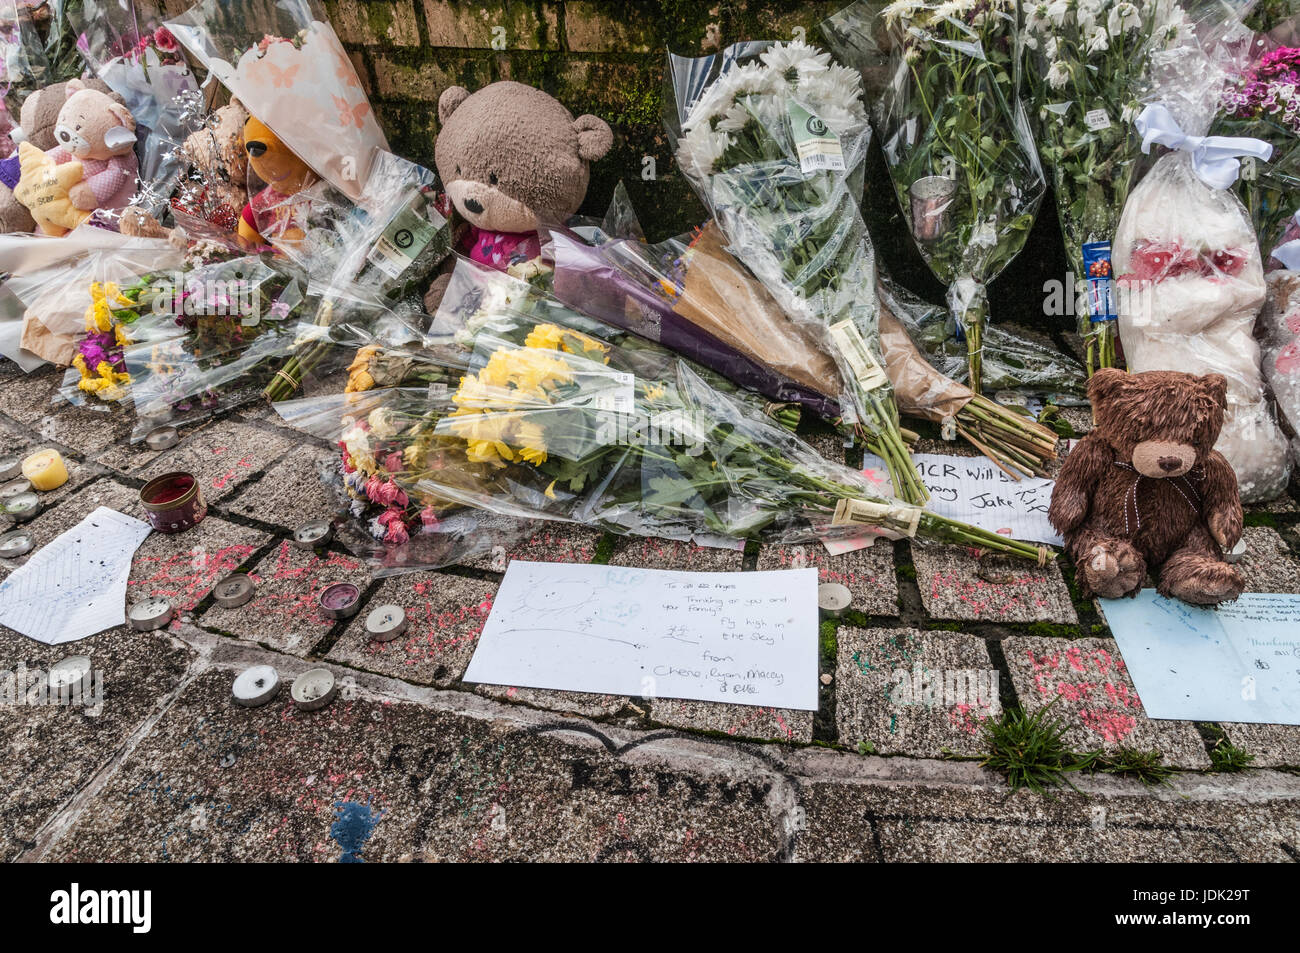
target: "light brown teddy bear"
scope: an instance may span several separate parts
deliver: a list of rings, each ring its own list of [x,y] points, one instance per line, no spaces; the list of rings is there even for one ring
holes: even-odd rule
[[[167,238],[178,244],[187,243],[186,219],[202,228],[204,222],[220,233],[233,236],[238,228],[239,214],[248,197],[249,167],[248,158],[243,146],[243,129],[249,114],[239,102],[233,102],[214,111],[202,128],[188,135],[180,148],[188,167],[170,202],[179,227],[169,228],[141,209],[133,206],[124,210],[120,224],[122,233],[135,237]]]
[[[548,213],[562,221],[577,212],[587,193],[590,163],[604,157],[613,145],[613,133],[605,121],[588,114],[576,118],[557,100],[540,90],[513,81],[493,83],[473,94],[459,85],[450,87],[438,99],[440,131],[435,147],[435,161],[442,184],[457,213],[469,225],[458,247],[472,260],[496,269],[527,276],[527,267],[541,255],[537,232],[539,215]],[[430,313],[437,308],[450,278],[446,274],[437,278],[424,299]]]

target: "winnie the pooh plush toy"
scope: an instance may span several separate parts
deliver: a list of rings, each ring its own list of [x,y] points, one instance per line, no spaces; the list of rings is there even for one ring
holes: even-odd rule
[[[186,137],[180,149],[188,170],[169,203],[176,214],[206,223],[218,232],[233,235],[237,232],[241,211],[248,200],[249,161],[244,142],[244,128],[250,114],[237,101],[216,109],[203,126]],[[185,228],[169,228],[139,208],[129,207],[123,213],[120,224],[121,232],[134,237],[167,238],[180,245],[188,241]]]
[[[1160,594],[1200,605],[1213,605],[1238,598],[1245,586],[1242,577],[1221,555],[1242,537],[1243,515],[1235,473],[1222,455],[1213,449],[1224,421],[1227,381],[1219,374],[1201,376],[1171,371],[1132,373],[1103,368],[1088,381],[1096,428],[1071,450],[1055,483],[1048,519],[1062,533],[1083,593],[1110,599],[1137,595],[1149,569],[1158,572]]]
[[[19,144],[21,175],[13,194],[30,212],[38,228],[47,234],[62,235],[91,217],[96,211],[120,212],[134,195],[137,183],[138,164],[134,150],[136,144],[135,121],[127,107],[102,91],[75,79],[65,85],[67,97],[59,111],[55,127],[56,147],[44,153],[29,141]]]
[[[563,221],[578,211],[587,193],[590,163],[606,155],[614,143],[609,124],[590,114],[575,118],[558,100],[536,88],[505,80],[489,85],[474,93],[455,85],[442,92],[438,104],[440,131],[435,147],[435,163],[449,199],[468,226],[459,246],[461,251],[476,262],[526,278],[539,257],[538,216],[548,212]],[[444,275],[435,280],[424,300],[431,314],[441,300],[449,277]]]
[[[319,179],[314,171],[285,145],[267,125],[251,115],[244,124],[243,133],[244,148],[252,171],[266,185],[242,207],[238,227],[239,238],[248,246],[265,245],[267,237],[288,242],[300,241],[305,233],[293,221],[293,206],[287,203],[293,196],[314,184]]]

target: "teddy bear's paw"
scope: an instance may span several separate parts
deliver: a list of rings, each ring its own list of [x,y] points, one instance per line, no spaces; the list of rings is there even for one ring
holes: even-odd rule
[[[1198,605],[1215,605],[1227,601],[1235,600],[1245,589],[1245,580],[1235,568],[1223,562],[1207,559],[1194,565],[1179,565],[1171,571],[1168,567],[1162,572],[1159,591],[1163,595]]]
[[[1140,586],[1145,574],[1145,564],[1141,555],[1129,544],[1119,541],[1108,543],[1099,543],[1093,546],[1081,567],[1085,582],[1092,593],[1103,598],[1120,598],[1127,595]]]

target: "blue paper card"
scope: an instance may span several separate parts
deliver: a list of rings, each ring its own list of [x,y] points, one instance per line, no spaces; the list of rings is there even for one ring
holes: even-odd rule
[[[1135,599],[1099,600],[1148,717],[1158,719],[1241,722],[1300,725],[1300,595],[1249,593],[1216,609],[1205,609],[1160,596],[1155,590],[1142,590]]]

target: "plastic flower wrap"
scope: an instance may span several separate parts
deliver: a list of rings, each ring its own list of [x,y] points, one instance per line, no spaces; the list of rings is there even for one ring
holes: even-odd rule
[[[970,388],[977,394],[983,390],[984,329],[988,311],[987,286],[1022,249],[1044,190],[1044,178],[1015,83],[1016,5],[1012,0],[951,0],[939,4],[900,0],[887,5],[860,0],[827,20],[822,29],[841,58],[858,66],[865,76],[883,78],[882,89],[872,90],[876,125],[898,199],[918,249],[938,279],[948,287],[947,299],[957,335],[967,343]]]
[[[1062,0],[1036,0],[1023,4],[1023,46],[1033,111],[1041,134],[1040,153],[1051,174],[1061,228],[1077,288],[1086,290],[1086,305],[1077,316],[1079,333],[1085,338],[1087,369],[1115,366],[1116,321],[1111,264],[1111,243],[1133,178],[1140,144],[1131,134],[1131,124],[1138,111],[1137,94],[1147,75],[1150,51],[1177,45],[1191,27],[1183,7],[1175,0],[1095,0],[1073,3]]]
[[[255,256],[217,262],[153,279],[151,309],[130,327],[130,342],[121,356],[131,380],[131,394],[137,414],[132,439],[142,440],[150,429],[166,422],[175,425],[191,423],[260,398],[262,390],[271,379],[296,335],[304,301],[305,279],[269,256]]]
[[[130,378],[124,355],[125,347],[131,342],[131,328],[152,305],[154,276],[147,275],[121,285],[113,281],[92,281],[89,286],[90,302],[85,311],[85,334],[77,344],[76,352],[65,377],[62,393],[71,403],[82,404],[89,398],[104,404],[120,403],[130,396]]]
[[[76,46],[95,75],[121,97],[137,123],[139,178],[163,199],[147,199],[148,208],[153,212],[165,207],[165,197],[180,170],[174,148],[184,137],[188,113],[198,98],[198,83],[175,36],[154,16],[136,8],[133,0],[86,0],[78,5],[69,4],[64,14],[77,34]]]
[[[52,81],[49,77],[49,64],[38,32],[32,18],[32,7],[17,0],[0,0],[0,154],[7,155],[15,148],[9,133],[18,123],[20,105],[26,95]]]
[[[1235,189],[1249,212],[1262,250],[1287,268],[1300,267],[1300,244],[1292,244],[1300,235],[1295,216],[1300,207],[1300,89],[1300,47],[1294,38],[1286,45],[1266,35],[1253,44],[1251,61],[1225,92],[1223,106],[1210,131],[1217,135],[1255,138],[1269,143],[1274,149],[1269,161],[1246,163]],[[1293,21],[1278,29],[1281,34],[1294,36],[1300,21]]]
[[[564,337],[539,324],[519,345],[480,335],[476,342],[476,370],[462,375],[453,391],[427,390],[422,399],[403,391],[374,392],[364,426],[356,417],[334,432],[346,453],[345,466],[363,474],[375,460],[373,476],[353,478],[371,500],[386,507],[375,523],[388,544],[374,554],[390,570],[432,565],[455,558],[442,547],[426,551],[421,531],[469,507],[508,518],[567,520],[631,535],[808,541],[871,530],[892,536],[963,543],[1031,559],[1046,559],[1046,550],[946,519],[881,494],[860,472],[824,460],[802,441],[733,397],[716,392],[680,361],[664,378],[644,378],[613,369],[595,351],[581,346],[566,350]]]
[[[1278,270],[1267,274],[1268,298],[1258,322],[1257,332],[1262,340],[1262,363],[1264,374],[1275,400],[1279,412],[1292,434],[1290,449],[1292,465],[1300,465],[1300,271]]]
[[[681,169],[710,209],[727,239],[729,252],[746,265],[790,317],[814,331],[838,364],[849,391],[838,397],[845,418],[861,428],[873,451],[886,460],[897,493],[919,503],[927,496],[901,436],[889,382],[880,362],[874,251],[857,203],[870,133],[858,75],[816,48],[795,40],[789,43],[749,43],[730,47],[720,55],[689,59],[670,55],[669,65],[676,105],[665,118]]]
[[[1199,374],[1220,373],[1227,379],[1227,412],[1217,447],[1235,470],[1243,502],[1271,499],[1286,487],[1289,470],[1287,446],[1268,402],[1254,326],[1266,292],[1259,244],[1245,208],[1232,190],[1242,155],[1266,160],[1270,146],[1259,140],[1204,137],[1217,112],[1230,74],[1227,50],[1208,36],[1199,41],[1153,54],[1150,99],[1135,122],[1145,152],[1157,143],[1170,147],[1129,195],[1117,232],[1114,249],[1120,333],[1129,370],[1176,370]]]
[[[352,63],[322,9],[311,0],[279,0],[274,6],[250,0],[204,0],[166,25],[206,69],[320,175],[355,202],[361,198],[377,152],[389,149]]]

